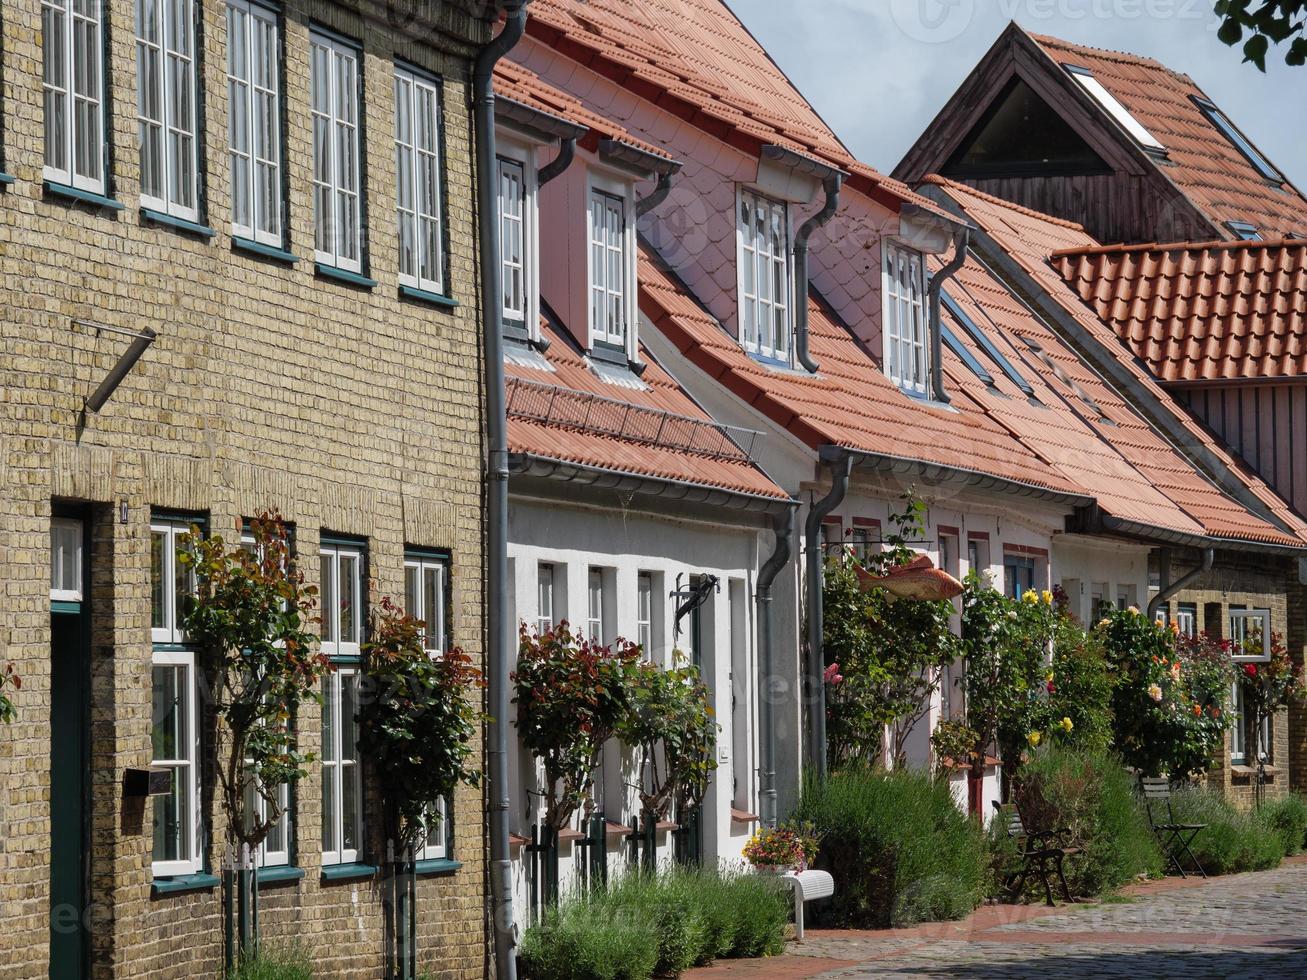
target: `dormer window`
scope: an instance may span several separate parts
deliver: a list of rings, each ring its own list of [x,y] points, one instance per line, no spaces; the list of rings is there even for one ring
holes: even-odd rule
[[[920,253],[888,241],[883,246],[884,346],[883,364],[886,375],[906,392],[917,397],[926,397],[929,391],[930,365],[930,349],[925,304],[924,262]]]
[[[502,314],[504,324],[526,330],[526,204],[525,167],[523,161],[501,157],[497,161],[501,243]]]
[[[1249,222],[1236,220],[1232,220],[1225,223],[1226,227],[1240,240],[1245,241],[1258,241],[1262,240],[1262,236],[1255,225]]]
[[[589,253],[588,264],[590,341],[592,348],[603,345],[626,353],[634,317],[634,245],[630,195],[611,182],[592,183],[589,194],[588,227]]]
[[[1146,151],[1156,156],[1166,156],[1166,149],[1089,70],[1075,65],[1065,64],[1064,68],[1089,96]]]
[[[779,360],[788,360],[791,328],[790,311],[791,294],[789,223],[787,205],[748,190],[742,190],[740,196],[739,219],[739,258],[740,280],[739,328],[741,344],[750,352]]]

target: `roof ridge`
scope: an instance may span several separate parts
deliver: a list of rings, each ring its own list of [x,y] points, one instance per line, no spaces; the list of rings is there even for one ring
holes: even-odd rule
[[[1091,53],[1095,56],[1111,60],[1161,69],[1177,77],[1190,78],[1183,73],[1178,72],[1158,60],[1145,55],[1141,55],[1130,52],[1084,44],[1049,35],[1039,34],[1027,31],[1027,35],[1042,46],[1059,47],[1070,50]]]
[[[970,185],[959,182],[932,172],[921,179],[921,183],[930,184],[946,188],[954,188],[983,200],[1060,227],[1082,232],[1086,231],[1083,225],[1023,206],[980,190]]]
[[[1210,251],[1225,250],[1267,250],[1275,248],[1307,249],[1307,239],[1281,238],[1266,240],[1249,240],[1188,242],[1184,241],[1167,243],[1112,244],[1059,249],[1050,253],[1050,258],[1148,252]]]

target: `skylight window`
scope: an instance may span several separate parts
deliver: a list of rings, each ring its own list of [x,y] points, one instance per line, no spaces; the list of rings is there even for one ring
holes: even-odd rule
[[[941,291],[941,299],[945,307],[953,318],[972,339],[1018,388],[1026,397],[1034,397],[1034,389],[1024,378],[947,292]]]
[[[1284,183],[1284,177],[1252,144],[1214,104],[1207,100],[1192,96],[1194,102],[1209,120],[1249,161],[1262,177],[1277,183]]]
[[[1246,241],[1261,241],[1262,237],[1257,228],[1249,222],[1232,220],[1225,223],[1227,228],[1241,240]]]
[[[1088,69],[1066,63],[1064,67],[1088,94],[1142,147],[1151,153],[1163,156],[1167,150],[1125,107],[1116,97],[1101,84]]]
[[[941,335],[944,343],[964,364],[975,375],[985,384],[990,387],[994,387],[994,379],[948,326],[941,324]]]

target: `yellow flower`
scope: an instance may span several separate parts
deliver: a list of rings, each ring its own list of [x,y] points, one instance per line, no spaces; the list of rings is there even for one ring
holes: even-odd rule
[[[1163,694],[1161,687],[1158,684],[1154,683],[1149,686],[1148,691],[1149,696],[1156,702],[1161,702]]]
[[[1030,746],[1033,748],[1038,746],[1041,740],[1041,734],[1037,731],[1033,731],[1027,734],[1027,740]]]
[[[1134,605],[1128,606],[1128,611],[1132,614],[1139,615],[1140,611],[1138,607]]]
[[[1029,604],[1036,604],[1039,600],[1039,595],[1035,590],[1030,589],[1022,594],[1022,601]]]
[[[1040,592],[1040,597],[1045,605],[1053,605],[1053,593],[1047,589]]]
[[[1054,679],[1054,674],[1051,670],[1046,676],[1046,682],[1052,682]]]
[[[1061,721],[1060,725],[1065,732],[1070,733],[1074,727],[1072,720],[1068,717],[1064,717]]]

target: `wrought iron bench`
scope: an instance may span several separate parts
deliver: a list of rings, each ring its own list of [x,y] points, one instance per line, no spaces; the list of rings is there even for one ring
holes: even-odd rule
[[[1006,877],[1005,886],[1013,898],[1019,897],[1026,880],[1032,873],[1038,876],[1043,886],[1047,903],[1050,907],[1055,905],[1049,875],[1055,872],[1065,901],[1073,902],[1064,873],[1063,863],[1066,856],[1080,853],[1081,848],[1066,844],[1069,828],[1032,830],[1027,827],[1017,806],[1012,804],[1001,806],[995,801],[994,805],[1001,819],[1005,819],[1007,834],[1016,844],[1020,866]]]
[[[1206,828],[1207,824],[1181,823],[1176,820],[1173,808],[1171,782],[1166,778],[1141,777],[1141,784],[1149,823],[1170,863],[1182,877],[1188,877],[1180,858],[1186,855],[1196,872],[1206,879],[1206,873],[1192,851],[1190,846],[1199,833]],[[1154,807],[1166,814],[1163,820],[1154,815]]]

